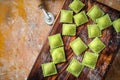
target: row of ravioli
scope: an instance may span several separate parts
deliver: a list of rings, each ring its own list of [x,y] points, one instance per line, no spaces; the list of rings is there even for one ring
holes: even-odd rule
[[[85,53],[84,57],[81,64],[78,60],[73,58],[71,62],[69,64],[66,70],[67,71],[76,77],[78,77],[84,68],[84,66],[86,66],[92,69],[96,69],[95,68],[99,54],[105,47],[105,44],[97,37],[101,37],[102,35],[102,30],[106,29],[107,28],[113,24],[113,26],[116,32],[120,32],[120,19],[118,19],[113,22],[111,20],[108,14],[106,14],[96,5],[95,5],[86,13],[88,14],[86,15],[85,11],[81,11],[85,5],[79,0],[74,0],[69,6],[69,8],[72,10],[61,10],[60,21],[61,22],[63,23],[62,28],[62,35],[65,36],[75,36],[76,34],[76,28],[83,24],[87,23],[88,21],[88,20],[87,16],[92,19],[95,24],[89,25],[87,26],[88,32],[88,37],[90,38],[94,38],[88,45],[88,47],[80,37],[77,38],[71,42],[70,41],[70,46],[75,54],[76,56],[80,56],[84,51]],[[61,35],[59,32],[58,34],[52,35],[48,37],[48,39],[50,46],[50,54],[52,58],[52,62],[46,63],[44,63],[40,66],[42,66],[43,75],[44,77],[57,74],[56,64],[64,62],[66,62],[66,58],[64,48],[64,46]],[[86,51],[89,48],[94,52],[90,52]],[[76,13],[75,14],[75,15],[72,14]],[[74,19],[74,24],[73,22]]]

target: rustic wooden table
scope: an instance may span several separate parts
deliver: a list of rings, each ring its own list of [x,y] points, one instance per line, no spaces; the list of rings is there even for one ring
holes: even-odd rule
[[[45,39],[52,27],[53,26],[48,26],[44,21],[44,16],[42,12],[38,7],[39,3],[40,3],[39,0],[0,0],[0,40],[0,80],[25,80],[29,74],[32,67],[40,51]],[[49,12],[51,12],[56,16],[58,12],[59,12],[62,6],[63,2],[63,0],[44,0],[46,8]]]
[[[44,42],[52,27],[53,26],[48,26],[44,21],[44,17],[41,10],[38,8],[39,2],[39,0],[0,0],[0,11],[1,9],[0,16],[0,80],[25,80],[29,74],[32,67],[39,53]],[[119,52],[115,60],[111,66],[110,70],[107,75],[106,80],[120,80],[120,61],[119,56],[120,58],[120,52]],[[62,6],[64,0],[44,0],[45,4],[47,10],[51,12],[56,16],[57,14],[60,10]]]

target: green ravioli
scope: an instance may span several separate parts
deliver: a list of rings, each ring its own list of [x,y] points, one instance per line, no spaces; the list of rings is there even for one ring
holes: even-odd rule
[[[100,37],[101,35],[101,31],[98,26],[99,25],[93,24],[95,25],[88,25],[88,34],[89,38]]]
[[[88,20],[88,19],[85,13],[85,11],[83,11],[75,15],[74,16],[74,22],[75,22],[77,26],[79,26],[89,21]]]
[[[64,45],[60,34],[54,34],[56,35],[49,36],[48,39],[49,40],[50,48],[53,49]]]
[[[82,64],[83,64],[88,67],[94,69],[95,69],[96,63],[97,63],[98,55],[94,53],[88,52],[86,52],[83,59]]]
[[[62,35],[64,35],[75,36],[76,32],[76,25],[74,24],[63,24],[62,29]]]
[[[87,15],[94,21],[96,21],[96,19],[101,17],[105,14],[104,13],[97,5],[95,5],[88,11]]]
[[[48,62],[50,63],[45,63],[41,65],[42,67],[42,69],[44,77],[49,76],[56,74],[57,74],[57,71],[54,63],[52,62]]]
[[[87,45],[78,37],[77,39],[73,40],[70,44],[71,47],[74,53],[78,56],[87,49]]]
[[[82,71],[84,67],[84,65],[83,65],[78,61],[75,59],[73,59],[70,63],[67,69],[67,71],[76,77],[78,77]]]
[[[108,14],[105,15],[97,19],[96,20],[97,23],[100,29],[101,30],[105,29],[112,25],[112,22]]]
[[[91,50],[95,53],[99,53],[105,48],[105,44],[97,37],[88,45]]]
[[[120,32],[120,18],[118,19],[113,22],[113,26],[116,31],[116,32]]]
[[[76,13],[77,13],[86,5],[84,4],[79,0],[75,0],[68,6]]]
[[[59,63],[64,62],[66,61],[64,49],[63,47],[61,47],[54,49],[50,50],[50,51],[52,58],[52,59],[55,64]]]
[[[72,23],[73,21],[73,11],[67,10],[61,10],[60,22],[67,23]]]

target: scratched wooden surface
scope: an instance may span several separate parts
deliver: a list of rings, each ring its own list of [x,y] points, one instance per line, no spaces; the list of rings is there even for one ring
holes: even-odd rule
[[[44,21],[44,17],[41,10],[38,8],[39,2],[39,0],[0,0],[0,80],[25,80],[27,77],[38,55],[40,51],[45,39],[49,32],[52,27],[47,25]],[[61,5],[63,2],[63,0],[44,0],[47,10],[51,12],[56,16],[60,9],[62,5]]]
[[[0,80],[25,80],[30,72],[31,69],[38,55],[45,40],[51,29],[51,27],[44,23],[42,11],[38,9],[39,0],[0,0],[0,41]],[[119,52],[116,58],[113,62],[114,65],[111,65],[110,71],[108,73],[106,80],[120,80],[120,58],[120,54]],[[61,8],[64,0],[44,0],[47,10],[51,12],[56,16]]]
[[[92,70],[88,68],[85,67],[81,74],[78,78],[76,78],[67,72],[66,69],[68,65],[73,57],[76,58],[76,57],[72,51],[69,44],[73,40],[77,37],[79,37],[87,44],[89,44],[92,40],[93,39],[89,39],[87,33],[87,25],[92,24],[93,24],[92,20],[89,20],[86,24],[82,25],[77,28],[77,34],[73,37],[66,36],[62,36],[64,44],[66,56],[67,61],[64,63],[56,65],[57,66],[58,74],[57,74],[53,76],[46,77],[44,78],[42,73],[41,64],[44,63],[52,61],[50,55],[49,51],[50,49],[48,41],[48,39],[46,39],[46,41],[36,61],[28,78],[28,80],[61,80],[76,80],[74,79],[83,80],[100,80],[105,79],[106,75],[107,71],[108,72],[111,62],[115,59],[116,53],[118,51],[120,44],[120,39],[118,35],[114,30],[112,26],[106,29],[102,32],[102,35],[101,40],[105,43],[106,47],[100,54],[96,67],[96,69]],[[110,8],[109,7],[99,3],[93,0],[82,0],[86,6],[85,6],[83,10],[85,10],[87,12],[94,4],[99,5],[99,6],[105,13],[109,14],[112,20],[112,21],[118,18],[119,18],[120,14],[119,12]],[[48,35],[52,35],[57,33],[61,33],[62,27],[62,23],[60,23],[60,15],[58,15],[57,19],[54,25],[53,24],[53,29],[52,29],[50,34]],[[63,9],[68,9],[68,5],[70,4],[72,0],[65,0],[65,2],[63,6]],[[81,63],[84,53],[77,57],[77,58]],[[88,50],[89,52],[89,49]]]
[[[120,11],[120,0],[96,0],[99,2],[111,7],[119,11]]]

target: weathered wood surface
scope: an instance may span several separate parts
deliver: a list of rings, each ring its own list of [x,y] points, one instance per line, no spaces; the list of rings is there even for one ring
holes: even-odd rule
[[[99,2],[106,5],[111,7],[119,11],[120,11],[120,0],[96,0]]]
[[[0,0],[0,80],[26,80],[37,57],[46,38],[52,27],[52,26],[47,25],[44,20],[44,16],[42,12],[43,11],[39,9],[38,6],[40,2],[39,0]],[[50,12],[51,12],[56,16],[61,8],[64,0],[41,0],[44,1],[45,8]]]
[[[108,28],[101,33],[103,34],[101,38],[101,39],[105,44],[107,46],[100,54],[95,70],[92,70],[86,67],[85,67],[83,71],[79,77],[80,78],[76,78],[66,71],[66,69],[68,65],[73,57],[76,58],[76,57],[73,52],[69,45],[71,41],[75,39],[76,37],[80,37],[86,44],[89,44],[92,40],[93,39],[89,39],[87,33],[87,25],[89,24],[93,24],[92,20],[89,20],[88,23],[85,24],[77,28],[77,33],[75,37],[71,37],[65,36],[62,37],[65,45],[64,44],[67,61],[66,62],[61,64],[57,64],[57,66],[58,74],[56,75],[44,78],[42,72],[41,68],[41,64],[44,63],[52,61],[52,59],[49,52],[50,48],[49,46],[48,39],[46,41],[35,63],[28,78],[28,80],[61,80],[76,80],[74,79],[83,80],[101,80],[105,78],[106,73],[108,70],[110,65],[114,59],[119,48],[120,43],[120,38],[117,38],[118,34],[115,31],[112,26]],[[82,0],[86,5],[84,9],[82,9],[86,11],[86,12],[95,4],[100,6],[104,11],[104,12],[109,14],[112,20],[112,21],[120,17],[120,13],[119,12],[108,7],[99,3],[89,0]],[[49,35],[52,35],[57,33],[61,33],[62,25],[63,24],[59,22],[60,16],[61,15],[58,15],[55,24],[53,26],[53,28],[50,33]],[[65,2],[63,6],[63,9],[68,9],[68,7],[69,3],[73,0],[65,0]],[[81,61],[83,61],[82,60],[84,53],[83,54],[79,56],[78,60]]]

